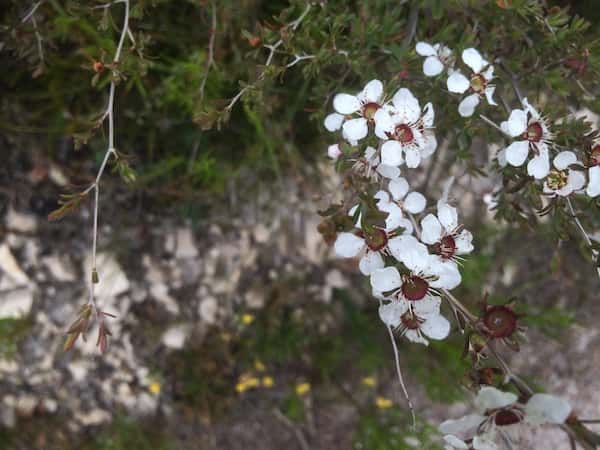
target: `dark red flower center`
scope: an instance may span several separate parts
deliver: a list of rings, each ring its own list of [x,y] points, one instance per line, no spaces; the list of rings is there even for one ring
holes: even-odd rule
[[[590,159],[590,165],[592,166],[596,166],[600,165],[600,144],[596,144],[592,149]]]
[[[504,409],[496,413],[494,417],[494,421],[497,426],[506,426],[515,424],[521,422],[522,419],[521,416],[514,411],[509,409]]]
[[[388,238],[387,233],[383,230],[378,228],[374,228],[368,232],[366,232],[364,238],[366,243],[370,250],[374,251],[378,251],[385,247],[388,242]]]
[[[455,255],[456,251],[456,242],[453,236],[447,235],[442,238],[439,243],[434,245],[434,252],[439,255],[444,259],[450,259]]]
[[[536,143],[542,140],[543,133],[543,129],[542,125],[538,122],[534,122],[529,124],[526,130],[523,134],[523,138],[528,140],[528,141]]]
[[[490,335],[495,338],[504,338],[513,334],[517,327],[517,316],[509,307],[502,305],[495,305],[493,306],[489,306],[486,310],[483,317],[483,322]]]
[[[365,104],[364,104],[362,108],[362,113],[363,117],[369,120],[373,119],[375,114],[380,107],[379,103],[374,102],[370,102]]]
[[[479,74],[475,74],[470,80],[470,85],[472,90],[476,93],[480,94],[484,93],[485,89],[487,86],[487,81],[483,75]]]
[[[429,289],[429,283],[422,278],[414,275],[410,276],[406,276],[403,281],[401,288],[403,294],[406,299],[412,301],[417,301],[423,299],[426,295]]]
[[[422,324],[423,320],[420,319],[415,315],[410,312],[406,312],[401,316],[401,320],[404,326],[408,329],[412,330],[420,328],[421,323]]]
[[[394,138],[398,141],[403,144],[408,144],[414,141],[414,135],[412,129],[406,124],[400,124],[395,127],[394,134]]]

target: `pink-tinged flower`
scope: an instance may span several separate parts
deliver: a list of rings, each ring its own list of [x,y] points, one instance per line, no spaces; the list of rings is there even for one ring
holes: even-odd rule
[[[418,167],[422,159],[429,157],[437,147],[437,141],[433,132],[434,112],[433,106],[429,103],[421,110],[419,103],[409,89],[401,88],[392,99],[392,105],[388,104],[378,110],[374,115],[375,129],[375,134],[384,141],[381,147],[381,158],[383,163],[392,166],[399,166],[406,163],[407,167],[413,168]]]
[[[553,137],[546,120],[525,98],[523,101],[523,109],[516,109],[512,111],[508,120],[501,123],[501,128],[507,135],[520,139],[512,143],[499,154],[499,159],[505,159],[508,164],[519,168],[528,158],[530,154],[534,156],[529,160],[527,167],[527,173],[537,179],[541,179],[547,176],[550,169],[549,148]]]
[[[341,128],[344,139],[345,139],[353,145],[367,136],[369,122],[373,122],[374,115],[381,108],[383,100],[383,85],[380,81],[375,79],[367,83],[361,92],[355,95],[344,93],[337,94],[333,100],[333,107],[336,112],[328,115],[325,119],[324,125],[327,130],[332,132],[337,131]]]
[[[595,197],[600,195],[600,144],[597,144],[592,147],[590,158],[590,165],[588,171],[588,175],[589,181],[586,190],[586,194],[591,197]]]
[[[438,75],[446,68],[452,68],[454,63],[454,59],[452,55],[452,50],[442,44],[438,43],[432,45],[425,42],[418,42],[416,45],[416,52],[420,55],[426,57],[423,63],[423,71],[426,76],[433,77]]]
[[[480,102],[480,98],[485,97],[490,105],[497,105],[493,98],[493,94],[495,90],[495,86],[489,83],[493,78],[494,67],[487,62],[475,48],[467,48],[462,53],[462,59],[465,64],[471,68],[473,72],[469,79],[459,71],[454,71],[447,80],[447,87],[450,92],[462,94],[469,92],[470,94],[461,101],[458,108],[459,114],[464,117],[469,117],[473,115],[475,109]]]
[[[586,182],[584,173],[578,170],[571,169],[570,166],[574,164],[581,164],[574,153],[570,151],[562,151],[553,160],[554,169],[550,170],[544,182],[544,193],[553,196],[568,196],[574,192],[580,191],[584,187]]]
[[[421,241],[432,247],[434,254],[438,255],[443,260],[456,260],[457,256],[470,253],[473,249],[472,241],[473,237],[471,233],[467,230],[462,228],[458,223],[457,212],[456,208],[441,202],[438,206],[437,215],[429,214],[421,220]]]
[[[333,144],[328,147],[328,152],[327,150],[328,157],[332,159],[333,160],[337,160],[342,154],[342,152],[338,144]]]
[[[388,326],[394,329],[411,341],[417,343],[428,345],[428,341],[426,337],[436,340],[440,340],[444,339],[449,335],[450,329],[450,324],[447,319],[440,314],[440,309],[441,299],[436,296],[428,295],[420,301],[411,302],[401,299],[394,299],[388,303],[380,305],[379,314],[382,321]]]

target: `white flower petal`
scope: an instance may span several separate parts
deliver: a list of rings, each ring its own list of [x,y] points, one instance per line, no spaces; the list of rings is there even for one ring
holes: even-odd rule
[[[448,435],[444,436],[444,441],[449,444],[452,448],[461,450],[470,448],[469,447],[463,440],[462,440],[453,435]]]
[[[398,111],[405,120],[405,123],[409,123],[416,122],[419,118],[421,114],[421,111],[419,103],[410,90],[405,88],[400,88],[395,94],[392,100],[392,102]]]
[[[585,176],[581,171],[571,170],[569,172],[567,184],[568,184],[573,192],[581,190],[584,186],[586,181]]]
[[[426,199],[421,193],[417,192],[410,192],[406,197],[404,201],[404,209],[409,212],[413,214],[417,214],[422,212],[425,208],[426,204]]]
[[[501,127],[503,131],[512,137],[516,137],[522,135],[526,131],[527,127],[527,114],[523,110],[519,109],[514,109],[511,113],[508,120],[501,123]]]
[[[379,315],[381,320],[388,326],[394,328],[398,327],[401,323],[401,318],[404,313],[408,310],[408,306],[406,302],[402,301],[392,301],[392,302],[379,306]]]
[[[396,179],[400,176],[400,172],[401,173],[399,168],[394,166],[383,164],[379,164],[377,168],[377,171],[382,177],[387,178],[392,180]]]
[[[416,48],[415,48],[417,53],[422,56],[432,56],[437,54],[437,53],[433,46],[428,43],[421,41],[416,44]]]
[[[529,141],[515,141],[506,148],[506,159],[509,164],[513,166],[518,167],[522,165],[527,158],[529,151]]]
[[[471,232],[467,230],[462,230],[459,235],[455,237],[456,250],[456,254],[460,255],[467,254],[472,252],[474,248],[472,242],[473,237]]]
[[[447,87],[450,92],[462,94],[468,90],[470,86],[470,82],[463,74],[458,71],[456,71],[449,76],[447,80]]]
[[[560,170],[565,170],[568,166],[577,162],[577,157],[574,152],[568,151],[562,151],[554,158],[553,163],[556,168]]]
[[[438,203],[438,211],[437,215],[440,222],[445,229],[449,232],[454,231],[458,226],[458,217],[456,208],[453,207],[445,203]]]
[[[461,435],[468,435],[482,423],[486,420],[486,417],[479,414],[470,414],[456,420],[448,420],[439,425],[438,429],[444,434]]]
[[[413,235],[403,235],[389,239],[388,248],[394,257],[412,271],[419,272],[428,267],[429,263],[429,255],[426,246],[418,241]]]
[[[437,56],[428,56],[423,63],[423,72],[425,76],[432,77],[439,75],[443,70],[444,66]]]
[[[362,274],[366,276],[370,276],[375,270],[382,269],[385,265],[382,257],[379,252],[369,251],[361,258],[359,264],[359,268]]]
[[[397,141],[393,140],[389,140],[384,143],[381,148],[381,163],[392,166],[397,166],[401,165],[404,161],[402,154],[402,148],[401,144]]]
[[[401,279],[400,275],[398,271],[395,267],[387,267],[374,271],[371,275],[370,282],[372,287],[375,291],[382,292],[387,292],[396,289],[401,286]]]
[[[491,386],[483,386],[480,390],[474,402],[476,409],[482,413],[486,411],[505,407],[511,405],[517,401],[518,397],[516,394],[509,392],[505,392]]]
[[[485,88],[484,93],[486,97],[488,104],[496,106],[497,104],[493,98],[493,95],[495,91],[495,86],[489,86]]]
[[[430,286],[434,288],[451,290],[458,286],[462,279],[456,263],[450,260],[442,260],[439,256],[433,255],[429,255],[429,269],[437,278],[436,280],[430,282]]]
[[[442,231],[442,226],[436,216],[432,214],[429,214],[421,220],[421,241],[427,244],[431,245],[437,243],[441,239]]]
[[[429,102],[424,106],[423,111],[422,121],[424,126],[427,128],[432,127],[433,125],[435,114],[433,106],[431,102]]]
[[[335,252],[337,256],[341,257],[350,258],[357,256],[364,247],[365,243],[363,239],[359,237],[352,233],[342,232],[338,236],[335,242],[334,247]]]
[[[427,340],[426,339],[422,337],[418,330],[412,329],[407,329],[404,333],[404,337],[408,339],[410,341],[414,343],[417,343],[422,344],[427,346],[429,344]]]
[[[361,108],[361,103],[356,96],[344,93],[340,93],[335,96],[333,102],[334,109],[339,113],[344,115],[351,114],[360,110]]]
[[[550,170],[550,164],[548,152],[546,149],[530,160],[527,166],[527,171],[529,175],[537,179],[541,179],[545,178],[548,174]]]
[[[346,139],[350,141],[357,141],[362,139],[366,137],[368,133],[367,119],[363,118],[357,118],[345,122],[343,125],[343,134]]]
[[[485,435],[478,435],[474,437],[472,442],[474,450],[498,450],[498,446],[494,443],[492,439],[484,434]]]
[[[420,329],[425,335],[432,339],[436,340],[440,340],[444,339],[449,335],[450,329],[450,322],[446,318],[439,314],[433,314],[427,316],[422,324],[421,323]]]
[[[388,188],[394,200],[399,200],[403,199],[406,195],[409,189],[409,184],[405,178],[401,177],[394,180],[390,181]]]
[[[567,401],[555,396],[547,394],[534,394],[529,400],[525,406],[525,419],[528,423],[533,425],[550,424],[563,424],[569,416],[572,410],[571,406]]]
[[[374,79],[367,83],[364,88],[360,95],[362,100],[367,103],[370,102],[378,103],[383,93],[383,85],[381,81]]]
[[[481,72],[481,74],[485,79],[488,82],[492,80],[494,76],[494,67],[493,65],[489,65],[485,71]]]
[[[404,150],[405,155],[404,155],[407,168],[415,168],[419,166],[421,160],[420,151],[416,148],[411,146]]]
[[[462,58],[465,64],[469,66],[475,73],[479,73],[484,66],[487,65],[487,61],[484,60],[479,52],[474,48],[466,48],[462,53]]]
[[[458,106],[458,110],[459,114],[463,117],[468,117],[472,116],[476,108],[480,101],[479,94],[471,94],[463,99]]]
[[[424,159],[428,158],[432,154],[434,153],[437,147],[437,140],[433,132],[426,132],[424,135],[425,139],[425,143],[423,147],[421,147],[421,158]]]
[[[588,170],[589,180],[588,185],[586,190],[586,194],[591,197],[595,197],[600,195],[600,166],[593,166]]]
[[[400,207],[394,203],[388,203],[385,208],[385,212],[389,213],[385,220],[386,227],[386,231],[392,231],[400,227],[404,227],[405,218],[404,220],[402,211]]]
[[[324,121],[324,125],[327,130],[331,132],[336,131],[340,129],[345,119],[343,115],[337,113],[334,113],[327,115]]]
[[[415,314],[419,317],[425,317],[426,315],[430,315],[439,314],[441,302],[441,298],[436,296],[430,295],[426,295],[422,300],[416,301],[411,302],[412,309]]]
[[[388,111],[383,108],[379,108],[376,112],[373,118],[375,125],[375,134],[381,139],[387,139],[387,133],[391,133],[394,129],[394,123]]]

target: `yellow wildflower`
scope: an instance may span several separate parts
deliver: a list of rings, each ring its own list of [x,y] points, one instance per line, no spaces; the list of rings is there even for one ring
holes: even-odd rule
[[[266,388],[270,388],[274,385],[274,381],[272,377],[270,376],[266,376],[262,378],[262,386]]]
[[[152,394],[157,395],[161,392],[161,385],[159,382],[155,381],[149,385],[149,390]]]
[[[256,370],[259,372],[264,372],[266,369],[265,365],[260,361],[258,360],[256,360],[254,365]]]
[[[362,380],[362,384],[369,387],[374,387],[376,384],[376,380],[374,377],[370,376],[366,377],[365,376]]]
[[[241,319],[243,324],[246,325],[250,325],[254,320],[254,315],[248,313],[244,313],[246,314],[243,314]]]
[[[378,396],[376,399],[376,406],[380,409],[386,409],[391,408],[393,404],[392,401],[384,397]]]
[[[310,383],[304,382],[303,383],[297,384],[296,387],[296,394],[300,396],[305,395],[309,390],[310,392],[311,387]]]

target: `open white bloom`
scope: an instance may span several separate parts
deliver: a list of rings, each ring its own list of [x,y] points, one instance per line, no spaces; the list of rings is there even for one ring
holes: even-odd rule
[[[381,106],[383,98],[383,84],[377,79],[369,81],[362,90],[355,95],[344,93],[337,94],[333,100],[333,107],[336,112],[328,115],[325,119],[324,125],[327,130],[333,132],[342,129],[343,137],[354,146],[360,140],[366,137],[368,133],[368,125],[373,119],[376,112]]]
[[[431,77],[439,75],[443,71],[445,67],[451,68],[454,61],[452,57],[452,50],[442,44],[438,43],[432,45],[425,42],[418,42],[416,45],[416,51],[419,55],[427,57],[426,58],[423,63],[423,71],[426,76]]]
[[[395,202],[390,200],[389,194],[385,191],[378,191],[374,197],[378,199],[377,206],[379,210],[388,214],[385,220],[386,226],[386,231],[391,232],[400,228],[404,229],[403,234],[412,234],[413,230],[413,226],[411,221],[404,217],[402,206]]]
[[[590,166],[588,170],[588,175],[589,181],[586,190],[586,194],[591,197],[595,197],[600,195],[600,143],[593,146],[590,159]]]
[[[381,147],[381,157],[382,163],[392,166],[399,166],[406,163],[407,167],[413,168],[418,167],[422,159],[430,156],[437,147],[437,141],[433,132],[434,112],[433,107],[430,102],[421,110],[419,102],[409,90],[401,87],[392,99],[392,105],[387,105],[377,110],[374,116],[375,128],[375,134],[384,141]]]
[[[353,166],[354,171],[361,174],[367,178],[371,178],[377,181],[381,177],[390,179],[394,179],[400,177],[400,168],[381,163],[377,150],[370,146],[365,149],[364,156],[361,158],[357,159]]]
[[[433,252],[438,255],[444,260],[453,260],[456,256],[470,253],[473,249],[472,241],[473,237],[469,231],[460,227],[458,223],[457,209],[445,203],[438,203],[437,215],[429,214],[421,220],[421,241],[433,247]]]
[[[488,431],[493,431],[494,426],[506,426],[521,422],[523,413],[516,404],[518,397],[514,393],[500,391],[499,389],[489,386],[485,386],[480,389],[475,399],[474,403],[477,413],[469,414],[457,420],[448,420],[439,425],[439,429],[442,433],[455,436],[466,437]]]
[[[423,211],[426,205],[426,200],[424,196],[417,192],[409,192],[409,185],[405,178],[400,177],[390,181],[388,187],[389,193],[383,190],[379,191],[374,196],[379,200],[377,204],[379,210],[389,213],[386,219],[386,230],[391,231],[401,227],[405,229],[405,233],[412,233],[413,229],[412,222],[404,217],[403,211],[413,214],[417,214]]]
[[[347,258],[352,258],[356,257],[360,254],[362,254],[359,264],[359,268],[362,273],[367,276],[376,270],[383,268],[385,264],[382,255],[388,243],[388,235],[385,230],[375,229],[368,235],[359,230],[355,233],[345,232],[339,233],[334,244],[334,249],[337,256]]]
[[[471,93],[461,101],[458,108],[459,114],[464,117],[469,117],[473,115],[475,109],[479,103],[481,97],[485,96],[489,105],[497,105],[493,98],[493,94],[495,90],[495,86],[489,84],[493,77],[494,67],[487,62],[475,48],[467,48],[462,53],[462,61],[473,70],[473,74],[468,78],[459,71],[453,72],[447,80],[447,87],[450,92],[462,94],[469,92]]]
[[[553,163],[554,169],[550,171],[544,183],[544,193],[554,196],[567,196],[582,189],[586,182],[584,173],[580,171],[569,168],[573,164],[581,164],[574,153],[570,151],[562,151],[554,158]]]
[[[565,400],[549,394],[534,394],[528,401],[525,406],[525,421],[531,425],[554,424],[561,424],[565,422],[571,413],[572,409],[571,405]]]
[[[441,261],[434,255],[429,254],[425,245],[421,243],[412,235],[405,234],[400,236],[393,237],[387,244],[388,251],[407,268],[401,275],[396,267],[388,267],[373,271],[370,280],[374,293],[387,293],[389,298],[402,299],[413,302],[421,301],[428,295],[434,294],[436,289],[453,289],[460,283],[461,277],[455,263]]]
[[[426,337],[436,340],[440,340],[444,339],[449,335],[450,329],[450,324],[447,319],[440,314],[440,309],[441,299],[436,296],[428,295],[419,301],[409,302],[403,299],[393,300],[386,304],[382,304],[379,309],[379,314],[382,321],[388,326],[399,331],[404,336],[409,340],[413,342],[428,345],[428,341]]]
[[[336,160],[341,156],[342,152],[338,144],[335,144],[328,146],[328,152],[327,150],[328,157],[334,160]]]
[[[547,176],[550,169],[549,154],[549,145],[552,141],[552,135],[550,131],[546,120],[535,108],[531,106],[525,97],[523,100],[523,109],[516,109],[512,111],[507,121],[501,123],[501,128],[507,135],[520,139],[512,143],[499,155],[499,159],[505,159],[508,164],[519,168],[528,158],[530,153],[534,155],[529,161],[527,168],[527,173],[537,179],[541,179]]]

